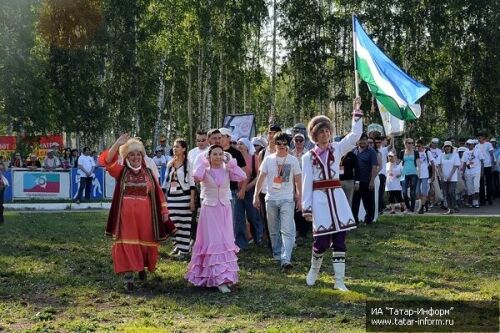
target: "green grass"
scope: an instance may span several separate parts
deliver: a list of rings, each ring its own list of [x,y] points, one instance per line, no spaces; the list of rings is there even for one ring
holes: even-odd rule
[[[348,237],[347,284],[352,292],[342,293],[332,289],[330,254],[324,263],[320,279],[313,288],[304,285],[310,258],[310,245],[297,248],[294,254],[295,267],[290,274],[282,274],[265,249],[255,247],[240,254],[240,283],[231,294],[224,295],[213,289],[191,287],[183,278],[188,263],[169,260],[170,242],[163,245],[158,269],[141,288],[130,294],[124,293],[120,278],[113,274],[110,251],[111,241],[104,236],[105,212],[37,214],[7,212],[5,225],[0,225],[0,331],[37,332],[100,332],[113,331],[136,332],[325,332],[364,331],[364,300],[489,300],[498,298],[500,287],[498,272],[500,254],[498,246],[500,218],[416,217],[384,217],[376,224],[351,232]]]

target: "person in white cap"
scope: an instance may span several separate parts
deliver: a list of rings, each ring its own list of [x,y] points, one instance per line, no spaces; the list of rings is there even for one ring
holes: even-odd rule
[[[484,157],[479,149],[475,149],[474,139],[468,139],[466,143],[468,148],[464,153],[462,157],[462,170],[464,170],[464,179],[467,191],[467,194],[469,198],[469,203],[471,199],[473,204],[469,204],[469,207],[479,208],[479,198],[480,182],[480,178],[483,172],[484,162]]]
[[[452,141],[445,141],[443,147],[443,153],[439,157],[437,161],[438,168],[442,178],[443,189],[445,196],[448,210],[444,214],[450,215],[454,212],[458,212],[458,208],[456,202],[456,186],[458,181],[458,177],[460,164],[460,159],[457,152],[453,151]]]
[[[429,200],[433,198],[432,204],[440,207],[444,210],[444,194],[442,190],[442,183],[441,185],[442,177],[439,170],[436,167],[436,174],[433,181],[430,185],[430,191]],[[440,141],[438,138],[433,138],[429,146],[429,150],[433,157],[434,161],[437,161],[443,152],[438,146]]]
[[[311,286],[315,284],[321,267],[324,255],[328,249],[332,249],[332,263],[335,280],[335,288],[341,291],[349,291],[344,283],[345,273],[345,259],[346,251],[345,240],[347,231],[356,228],[356,223],[347,198],[343,190],[339,179],[340,169],[339,165],[343,156],[354,149],[363,131],[362,113],[360,109],[361,100],[358,96],[353,103],[352,131],[339,142],[331,142],[333,131],[331,120],[325,116],[317,116],[311,119],[308,125],[309,136],[316,144],[315,148],[306,153],[302,158],[303,174],[303,197],[302,204],[304,217],[313,223],[313,246],[311,258],[311,266],[306,278],[307,285]]]
[[[301,211],[295,210],[294,219],[296,227],[297,235],[296,240],[296,244],[299,245],[303,244],[307,237],[308,232],[310,228],[310,224],[304,218]],[[305,140],[306,142],[305,136],[301,132],[297,132],[293,137],[294,149],[291,150],[291,155],[295,156],[299,160],[300,165],[302,169],[302,157],[308,150],[305,149]]]
[[[400,179],[402,174],[402,166],[398,163],[394,152],[390,151],[388,154],[388,162],[386,165],[386,176],[387,174],[386,189],[389,194],[389,201],[391,209],[390,214],[396,214],[395,205],[399,204],[403,212],[405,206],[403,197],[402,196],[402,188]]]
[[[261,151],[267,147],[267,143],[265,139],[261,137],[255,137],[253,138],[252,138],[251,142],[255,150],[255,156],[258,156]]]

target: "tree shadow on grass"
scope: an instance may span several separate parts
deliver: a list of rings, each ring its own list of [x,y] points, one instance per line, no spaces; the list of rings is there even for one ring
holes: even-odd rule
[[[103,237],[104,214],[97,220],[89,221],[87,216],[72,215],[70,221],[52,223],[48,221],[37,224],[26,220],[15,226],[0,231],[0,297],[3,301],[21,304],[31,304],[39,309],[50,306],[58,308],[61,313],[72,307],[91,306],[101,309],[139,304],[146,302],[194,316],[208,318],[228,312],[232,315],[255,315],[261,318],[331,318],[343,313],[360,319],[364,314],[364,299],[422,300],[433,299],[433,295],[409,293],[405,290],[397,291],[390,287],[390,283],[413,288],[427,278],[426,285],[433,288],[475,291],[475,287],[455,286],[440,274],[439,267],[447,267],[451,276],[463,268],[447,253],[456,252],[466,256],[469,252],[452,251],[463,242],[463,232],[449,232],[449,226],[436,225],[430,222],[407,224],[390,219],[352,232],[348,235],[347,284],[352,293],[343,293],[334,290],[331,274],[331,252],[326,255],[320,279],[314,287],[306,287],[305,280],[310,260],[310,246],[298,247],[294,252],[295,268],[288,274],[281,273],[279,265],[270,258],[269,250],[255,247],[240,254],[240,282],[229,295],[223,295],[214,288],[198,288],[189,285],[184,279],[187,264],[170,260],[166,255],[172,246],[168,243],[160,251],[161,256],[157,272],[151,275],[145,285],[130,293],[125,292],[118,277],[113,274],[110,251],[111,243]],[[463,273],[466,279],[474,279],[473,274]],[[448,231],[445,243],[441,234]],[[439,265],[430,261],[437,256]],[[495,275],[490,271],[486,271],[486,276]],[[489,260],[480,266],[489,265]],[[470,266],[475,270],[477,263]]]

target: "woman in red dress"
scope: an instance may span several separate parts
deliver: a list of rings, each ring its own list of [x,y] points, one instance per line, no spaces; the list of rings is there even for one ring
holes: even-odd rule
[[[124,283],[127,290],[133,290],[134,272],[138,272],[141,280],[146,278],[146,267],[151,273],[156,269],[159,242],[164,241],[176,231],[174,224],[169,220],[167,205],[162,191],[157,179],[152,172],[146,165],[144,158],[145,150],[142,142],[125,133],[120,136],[110,149],[103,152],[99,158],[100,164],[105,166],[110,175],[117,179],[105,233],[113,238],[112,254],[115,273],[124,275]]]

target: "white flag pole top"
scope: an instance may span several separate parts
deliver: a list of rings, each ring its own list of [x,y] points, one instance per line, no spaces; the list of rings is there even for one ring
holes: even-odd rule
[[[353,56],[354,66],[355,86],[355,91],[356,97],[359,97],[359,82],[357,69],[356,58],[356,34],[355,23],[356,15],[352,14],[352,21],[353,49]]]

